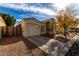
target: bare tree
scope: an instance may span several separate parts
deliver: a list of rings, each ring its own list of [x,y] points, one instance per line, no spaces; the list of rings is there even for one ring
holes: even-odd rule
[[[66,39],[66,37],[67,29],[72,27],[76,27],[78,23],[75,17],[76,15],[76,11],[75,10],[77,9],[73,9],[77,6],[70,5],[72,6],[68,6],[64,9],[59,11],[59,12],[57,16],[57,20],[58,26],[59,26],[64,29],[64,35]]]

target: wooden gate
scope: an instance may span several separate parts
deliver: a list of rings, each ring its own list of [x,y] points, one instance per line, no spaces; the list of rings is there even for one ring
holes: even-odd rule
[[[22,33],[21,26],[20,25],[16,27],[12,26],[10,26],[2,27],[2,35],[3,37],[7,37],[8,35],[8,37],[13,36],[21,36],[22,35],[21,31]]]
[[[22,36],[22,30],[21,25],[18,25],[16,28],[16,36]]]

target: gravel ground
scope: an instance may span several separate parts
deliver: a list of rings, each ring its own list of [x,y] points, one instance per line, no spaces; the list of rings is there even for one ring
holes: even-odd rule
[[[67,56],[79,56],[79,40],[77,40],[73,45],[66,55]]]
[[[22,37],[5,37],[7,38],[0,39],[0,55],[3,56],[46,56],[47,54],[41,50],[33,44],[26,39]]]

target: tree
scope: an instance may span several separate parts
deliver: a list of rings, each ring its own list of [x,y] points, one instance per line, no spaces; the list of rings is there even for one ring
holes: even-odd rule
[[[76,11],[75,13],[74,9],[69,6],[70,7],[67,7],[63,10],[59,11],[58,15],[57,16],[57,22],[58,26],[59,26],[64,29],[64,35],[66,39],[67,28],[68,29],[69,28],[73,28],[77,26],[78,23],[75,17],[76,15]]]
[[[13,16],[9,15],[10,14],[1,13],[0,14],[5,22],[7,26],[13,26],[14,25],[16,21]]]

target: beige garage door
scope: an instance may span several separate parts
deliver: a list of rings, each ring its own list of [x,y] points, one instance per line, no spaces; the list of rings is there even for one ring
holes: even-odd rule
[[[28,24],[27,27],[27,31],[28,29],[27,35],[30,36],[40,35],[40,27],[38,25],[34,24]]]

